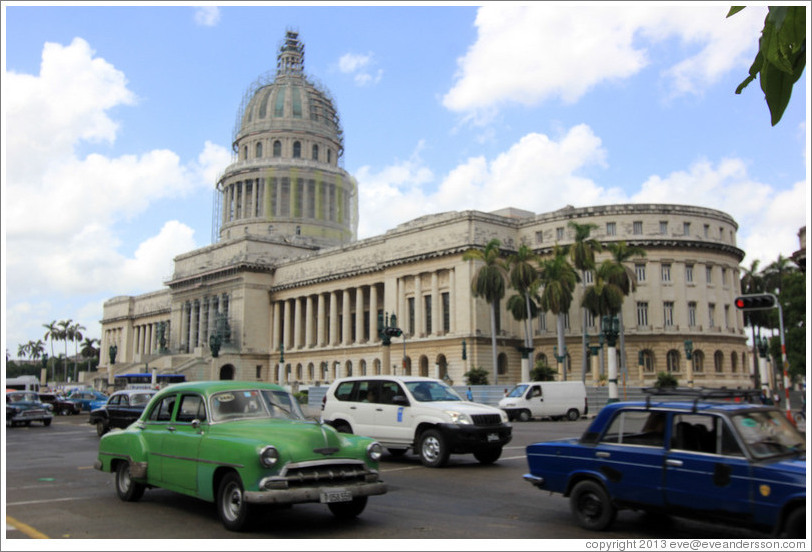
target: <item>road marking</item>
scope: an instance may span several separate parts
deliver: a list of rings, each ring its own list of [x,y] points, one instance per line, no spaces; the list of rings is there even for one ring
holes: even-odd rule
[[[83,500],[88,499],[94,497],[66,497],[64,498],[54,498],[39,500],[26,501],[11,503],[6,504],[7,507],[12,506],[17,506],[37,504],[59,502],[78,500]]]
[[[11,526],[18,530],[22,531],[22,532],[31,538],[40,539],[49,539],[48,536],[33,528],[9,516],[6,516],[7,525]]]

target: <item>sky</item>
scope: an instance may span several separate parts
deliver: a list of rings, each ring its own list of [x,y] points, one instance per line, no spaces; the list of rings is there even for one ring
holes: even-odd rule
[[[305,46],[305,72],[331,92],[340,115],[345,139],[343,166],[359,184],[359,239],[379,235],[401,223],[430,213],[515,207],[543,214],[563,207],[632,203],[677,203],[720,209],[738,222],[738,246],[746,253],[742,267],[758,259],[763,267],[799,248],[798,230],[810,220],[810,147],[808,70],[796,84],[783,119],[774,128],[758,81],[735,94],[754,59],[767,8],[754,5],[727,19],[730,3],[521,3],[344,5],[332,3],[218,5],[214,3],[87,4],[3,2],[2,145],[2,193],[3,347],[15,359],[20,344],[43,339],[47,322],[71,319],[85,327],[84,336],[98,338],[105,299],[160,290],[172,274],[174,256],[211,244],[215,180],[232,161],[231,143],[240,104],[252,81],[275,69],[277,51],[287,29],[297,30]]]

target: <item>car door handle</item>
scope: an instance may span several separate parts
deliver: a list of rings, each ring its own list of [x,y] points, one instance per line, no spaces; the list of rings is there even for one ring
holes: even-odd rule
[[[667,459],[666,461],[666,465],[669,466],[678,467],[682,467],[683,465],[683,461],[676,459]]]
[[[348,407],[352,410],[354,410],[358,408],[354,406],[353,406]]]
[[[167,430],[171,432],[173,432],[177,429],[173,426],[167,426]]]
[[[376,411],[381,412],[384,410],[381,408],[376,408]]]
[[[602,452],[596,452],[596,456],[600,458],[608,458],[611,456],[610,453],[601,451]]]

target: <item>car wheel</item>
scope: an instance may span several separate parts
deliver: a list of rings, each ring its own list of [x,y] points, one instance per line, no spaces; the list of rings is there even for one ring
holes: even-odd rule
[[[129,502],[134,502],[140,500],[144,493],[146,485],[133,481],[131,475],[129,462],[120,462],[117,467],[116,472],[116,491],[118,496],[122,501]]]
[[[580,414],[578,410],[576,409],[570,409],[567,413],[567,419],[571,421],[576,421],[580,418]]]
[[[531,415],[529,411],[527,410],[521,410],[518,414],[517,416],[518,420],[522,422],[526,422],[530,420],[531,419]]]
[[[44,419],[43,422],[43,426],[47,427],[51,425],[52,419],[48,418],[50,419]]]
[[[400,457],[404,455],[407,451],[407,449],[399,448],[389,448],[387,449],[390,455],[394,457]]]
[[[352,428],[348,423],[343,421],[338,421],[333,427],[340,433],[353,434]]]
[[[491,464],[498,460],[501,455],[502,451],[502,447],[496,447],[492,448],[484,449],[473,452],[474,456],[481,464]]]
[[[576,522],[580,527],[591,530],[600,531],[607,529],[614,520],[617,512],[608,494],[601,485],[593,481],[585,480],[576,484],[570,495],[570,504],[571,512]]]
[[[329,503],[328,506],[332,514],[339,519],[351,519],[356,517],[362,513],[366,506],[368,497],[364,496],[354,498],[349,502]]]
[[[450,452],[443,436],[440,432],[434,429],[430,429],[423,432],[419,439],[419,456],[422,463],[428,467],[442,467],[447,463]]]
[[[247,526],[249,519],[250,509],[244,495],[244,488],[238,474],[231,472],[224,476],[219,486],[217,497],[217,509],[220,520],[227,529],[233,531],[240,531]]]
[[[62,407],[59,412],[60,415],[66,416],[72,414],[72,410],[70,408],[66,407]]]
[[[101,421],[97,421],[96,424],[97,435],[100,437],[107,433],[109,429],[107,428],[105,423]]]
[[[792,539],[806,539],[806,511],[805,507],[798,507],[790,513],[785,522],[784,527],[784,537]]]

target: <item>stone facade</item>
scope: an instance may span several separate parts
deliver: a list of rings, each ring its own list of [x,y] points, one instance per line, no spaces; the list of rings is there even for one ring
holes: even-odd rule
[[[101,370],[112,374],[153,369],[186,374],[189,379],[230,378],[310,385],[323,384],[343,375],[404,373],[444,377],[460,385],[470,367],[481,367],[492,373],[490,307],[471,293],[471,283],[479,264],[463,260],[463,253],[498,238],[507,254],[526,244],[542,256],[574,240],[568,221],[596,224],[592,237],[604,243],[621,240],[644,249],[646,256],[628,263],[638,276],[637,290],[624,301],[622,316],[625,333],[625,384],[652,385],[658,372],[671,371],[683,385],[688,379],[705,386],[749,387],[752,360],[747,350],[742,317],[732,305],[739,292],[739,264],[745,254],[736,246],[737,223],[722,211],[683,205],[633,204],[572,208],[539,214],[511,207],[496,212],[458,211],[428,215],[400,225],[377,237],[355,240],[355,180],[338,167],[342,138],[332,100],[303,77],[303,50],[290,32],[281,48],[276,80],[253,88],[241,107],[234,138],[235,160],[218,180],[219,239],[213,244],[176,257],[174,273],[163,290],[134,297],[116,297],[104,303]],[[567,378],[597,383],[607,364],[603,351],[585,362],[583,348],[584,313],[579,306],[589,274],[579,286],[566,322]],[[502,300],[498,323],[498,384],[507,386],[521,380],[524,325],[511,318]],[[565,371],[555,360],[556,320],[548,312],[533,321],[533,357]],[[379,321],[394,315],[404,334],[385,346],[378,334]],[[590,343],[597,350],[600,321],[585,318]],[[297,142],[315,155],[307,162],[295,156],[291,145]],[[688,375],[684,341],[693,342],[693,377]],[[210,338],[219,331],[223,341],[218,357],[211,357]],[[296,86],[301,90],[299,112],[292,103]],[[116,365],[109,363],[111,345],[117,346]],[[270,177],[287,174],[286,184]],[[281,143],[275,156],[273,142]],[[218,319],[227,321],[218,331]]]

